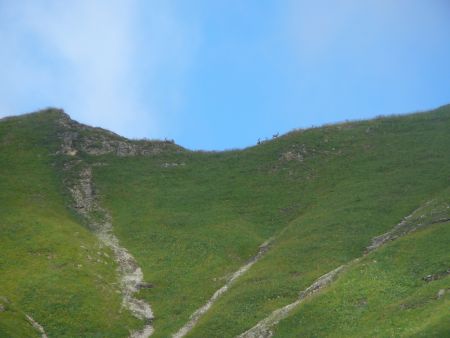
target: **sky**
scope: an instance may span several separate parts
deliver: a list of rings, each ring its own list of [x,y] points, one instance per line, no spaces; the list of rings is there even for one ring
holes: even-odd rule
[[[0,0],[0,117],[26,113],[49,107],[63,108],[72,118],[84,123],[109,129],[128,138],[171,139],[188,149],[219,150],[248,147],[274,134],[329,123],[420,111],[450,103],[450,1],[446,0],[194,0]]]

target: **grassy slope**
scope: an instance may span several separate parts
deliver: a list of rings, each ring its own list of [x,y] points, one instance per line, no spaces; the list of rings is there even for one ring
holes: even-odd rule
[[[220,300],[200,322],[191,335],[197,337],[228,337],[243,332],[276,308],[294,300],[299,292],[320,275],[361,254],[370,238],[387,230],[415,208],[449,185],[450,159],[450,110],[448,106],[430,113],[331,126],[293,133],[251,149],[219,153],[167,152],[149,157],[84,156],[85,160],[105,164],[95,166],[94,178],[105,204],[113,215],[115,231],[124,246],[130,250],[144,270],[146,280],[156,285],[152,290],[142,290],[140,296],[150,301],[155,313],[155,336],[166,337],[181,327],[195,309],[205,302],[217,288],[223,285],[228,275],[256,253],[258,245],[273,235],[277,237],[269,253]],[[52,155],[57,149],[54,115],[50,112],[0,122],[0,236],[2,243],[0,262],[0,296],[9,297],[8,311],[0,313],[0,335],[21,336],[31,329],[24,320],[22,311],[31,315],[44,326],[51,336],[120,337],[138,323],[125,313],[119,313],[120,299],[112,285],[116,281],[113,264],[99,264],[87,258],[97,256],[97,241],[66,208],[68,201],[61,186],[61,167]],[[284,332],[297,331],[299,323],[294,319]],[[296,156],[282,156],[289,153],[302,155],[304,161],[295,160]],[[440,322],[429,324],[438,331],[442,329]],[[185,164],[167,167],[167,163]]]
[[[227,275],[241,265],[257,251],[257,246],[272,235],[279,235],[271,251],[219,301],[192,332],[193,337],[228,337],[243,332],[276,308],[294,300],[299,292],[320,275],[361,254],[371,237],[386,231],[441,189],[449,185],[450,159],[450,110],[448,106],[431,113],[381,119],[326,127],[292,133],[276,140],[247,150],[218,153],[167,153],[149,158],[128,158],[102,157],[105,166],[96,167],[95,177],[105,204],[112,212],[116,233],[142,266],[147,280],[155,284],[155,288],[140,294],[152,304],[156,315],[155,336],[165,337],[174,332],[188,319],[189,315],[223,284]],[[304,161],[287,161],[280,158],[288,151],[303,153]],[[175,167],[164,167],[164,163],[186,163]]]
[[[450,266],[449,240],[450,236],[450,222],[429,225],[406,237],[390,244],[376,252],[372,253],[356,264],[325,291],[303,304],[288,318],[280,323],[276,329],[275,337],[303,336],[308,337],[391,337],[404,336],[427,337],[450,337],[450,322],[448,318],[450,311],[450,275],[441,274],[439,279],[427,283],[422,277],[429,275],[438,275],[448,270]],[[436,197],[434,205],[441,206],[441,212],[436,215],[438,220],[442,214],[447,219],[450,215],[450,188]],[[443,296],[437,297],[438,290],[447,290]],[[420,223],[427,224],[427,217],[420,219]]]
[[[106,251],[99,248],[95,238],[67,209],[67,197],[63,197],[59,169],[53,156],[58,146],[54,121],[55,114],[50,112],[43,114],[34,114],[23,117],[0,121],[0,234],[1,244],[0,267],[0,296],[8,298],[0,301],[8,310],[0,313],[0,337],[29,337],[38,335],[25,320],[24,313],[29,314],[44,327],[50,337],[124,337],[127,333],[127,326],[134,327],[139,324],[126,313],[119,313],[121,299],[112,283],[116,283],[115,264],[109,258],[101,257],[102,263],[97,263],[98,253]]]
[[[447,108],[433,114],[371,121],[352,125],[351,129],[335,131],[329,127],[329,143],[333,142],[335,148],[342,150],[342,154],[317,171],[319,177],[304,194],[314,197],[314,203],[294,221],[277,241],[272,251],[242,279],[230,291],[204,319],[193,332],[192,336],[200,337],[205,336],[211,337],[230,336],[243,332],[275,309],[296,299],[298,292],[308,286],[319,276],[360,255],[371,238],[386,231],[444,186],[449,185],[450,157],[447,146],[450,142],[449,109]],[[309,132],[323,138],[327,133],[326,129],[316,129]]]
[[[282,177],[260,174],[257,168],[266,159],[254,156],[245,157],[238,152],[221,154],[211,154],[191,153],[153,158],[105,159],[107,166],[96,167],[95,178],[104,197],[105,204],[112,212],[116,232],[123,243],[135,256],[143,268],[146,279],[156,285],[151,291],[143,291],[143,296],[150,300],[157,317],[155,324],[156,336],[166,336],[181,325],[198,306],[219,287],[224,283],[224,276],[236,269],[257,251],[257,247],[268,237],[288,222],[298,205],[299,195],[290,182]],[[174,168],[161,168],[162,163],[183,162],[187,165]],[[292,210],[280,211],[281,207],[291,207]]]

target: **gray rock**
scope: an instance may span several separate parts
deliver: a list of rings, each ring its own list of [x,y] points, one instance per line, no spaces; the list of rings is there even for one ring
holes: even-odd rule
[[[154,285],[150,283],[145,282],[141,282],[136,285],[137,289],[150,289],[154,287]]]
[[[434,280],[433,275],[428,275],[422,278],[422,279],[427,282],[430,282]]]
[[[61,147],[58,153],[70,156],[76,156],[79,152],[97,156],[108,154],[114,154],[120,157],[139,156],[151,156],[162,152],[169,147],[173,149],[174,141],[137,141],[129,140],[114,133],[104,129],[87,126],[70,119],[67,114],[62,113],[59,120],[59,123],[63,130],[59,134],[61,142]],[[181,151],[180,147],[177,151]]]

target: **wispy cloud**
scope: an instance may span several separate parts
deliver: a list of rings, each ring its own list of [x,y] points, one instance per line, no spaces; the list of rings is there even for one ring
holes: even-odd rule
[[[161,126],[164,113],[156,100],[152,100],[161,69],[172,69],[180,75],[186,64],[177,60],[183,60],[183,53],[189,54],[190,46],[184,45],[183,28],[169,6],[154,6],[146,18],[142,13],[144,3],[134,0],[123,0],[31,1],[0,3],[0,38],[2,45],[0,56],[3,78],[0,84],[0,116],[20,113],[50,105],[64,107],[68,113],[83,122],[108,128],[126,135],[155,137],[161,137],[164,132]],[[171,80],[179,81],[179,77]],[[173,88],[178,88],[175,82]]]
[[[448,102],[448,45],[449,0],[366,0],[313,1],[305,0],[286,0],[278,2],[243,1],[125,0],[0,0],[0,116],[24,113],[48,106],[62,107],[73,117],[83,122],[104,127],[129,137],[168,137],[192,148],[222,148],[246,145],[259,136],[258,130],[285,130],[300,125],[304,126],[348,118],[354,118],[426,108]],[[230,141],[228,129],[239,135]]]

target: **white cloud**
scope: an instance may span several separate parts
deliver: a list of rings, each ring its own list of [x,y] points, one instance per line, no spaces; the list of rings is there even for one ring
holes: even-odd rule
[[[163,6],[151,3],[142,2],[135,0],[116,0],[38,1],[30,0],[0,4],[0,38],[2,45],[0,52],[0,65],[3,77],[0,81],[0,116],[22,113],[47,106],[58,106],[63,108],[73,117],[83,122],[104,127],[128,136],[163,137],[162,123],[164,111],[153,92],[157,91],[159,77],[164,70],[173,75],[172,98],[181,97],[175,90],[181,86],[183,73],[188,66],[193,47],[187,43],[186,28],[176,15],[175,11],[167,3]],[[148,10],[148,15],[143,15],[143,10]]]

